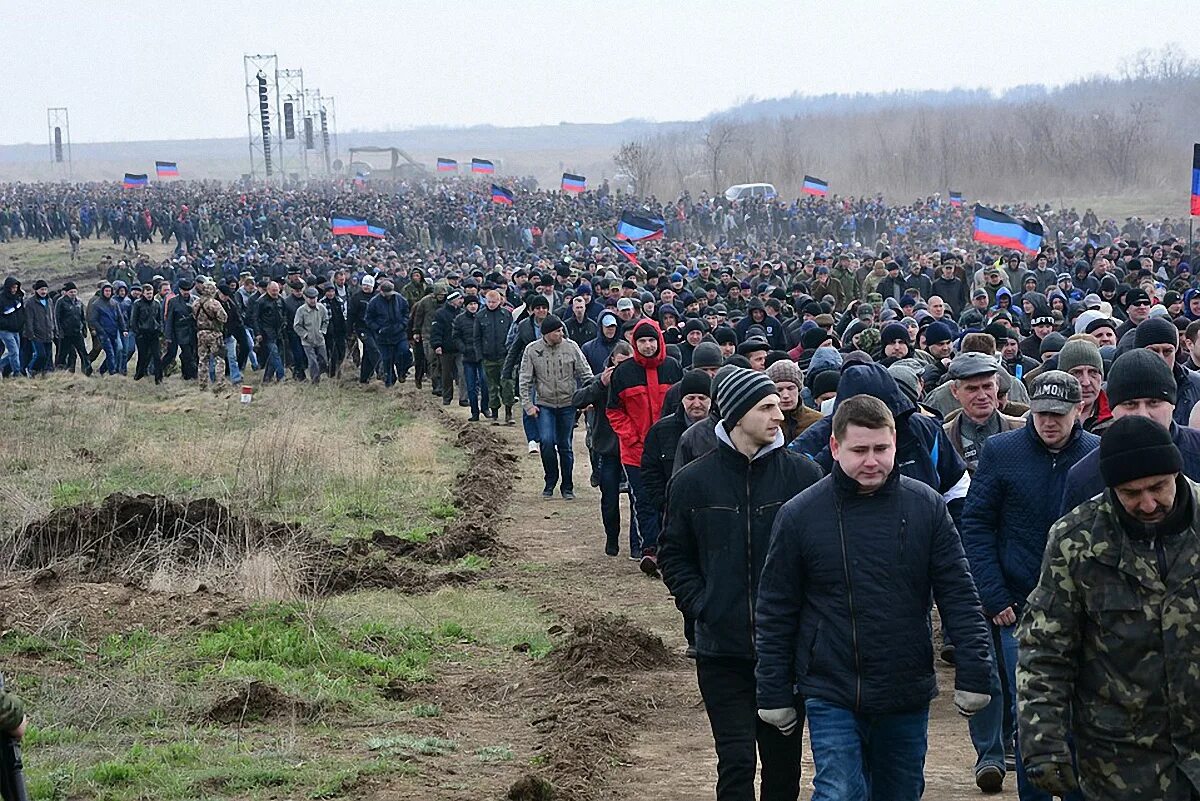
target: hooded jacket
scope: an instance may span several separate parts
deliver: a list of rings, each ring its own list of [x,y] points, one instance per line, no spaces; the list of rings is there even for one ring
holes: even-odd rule
[[[602,329],[598,329],[597,335],[591,340],[582,346],[582,350],[594,373],[598,374],[603,371],[614,347],[619,338],[619,333],[611,338],[606,338]]]
[[[637,327],[651,326],[656,334],[658,346],[654,356],[645,357],[634,347],[634,356],[618,365],[611,377],[607,414],[610,422],[620,441],[622,464],[640,468],[644,440],[651,426],[659,419],[665,397],[672,384],[682,380],[682,369],[678,362],[667,357],[665,343],[660,327],[652,320],[643,320]]]
[[[0,331],[15,333],[23,333],[25,326],[24,294],[21,290],[21,282],[13,276],[9,276],[4,280],[3,287],[0,291]],[[15,288],[16,292],[11,291]]]
[[[917,407],[904,393],[884,367],[878,363],[852,364],[843,371],[833,408],[834,413],[842,401],[859,394],[871,395],[883,401],[892,412],[897,428],[897,444],[896,467],[901,474],[920,481],[941,494],[957,525],[970,481],[965,464],[946,435],[938,418],[915,413]],[[829,446],[833,414],[808,427],[789,447],[816,460],[825,471],[832,471],[833,461]]]

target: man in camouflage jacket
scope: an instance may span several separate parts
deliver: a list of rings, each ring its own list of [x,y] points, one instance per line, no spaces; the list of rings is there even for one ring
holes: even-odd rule
[[[1099,461],[1107,490],[1058,521],[1051,530],[1039,582],[1030,597],[1019,627],[1020,651],[1017,673],[1020,744],[1026,774],[1032,783],[1057,797],[1079,787],[1087,801],[1194,801],[1200,798],[1200,486],[1181,475],[1182,459],[1167,429],[1144,417],[1118,419],[1102,436]],[[1073,767],[1067,733],[1073,738],[1078,767]]]

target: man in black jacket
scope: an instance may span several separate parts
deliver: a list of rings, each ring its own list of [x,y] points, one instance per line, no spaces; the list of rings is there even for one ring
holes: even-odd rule
[[[941,495],[896,469],[896,428],[890,409],[878,398],[859,394],[840,403],[833,422],[833,473],[785,504],[777,517],[757,598],[756,629],[759,717],[787,732],[796,726],[795,697],[804,696],[815,768],[813,801],[877,798],[892,801],[916,801],[922,795],[930,700],[936,695],[930,617],[932,596],[956,646],[956,707],[968,717],[988,705],[992,665],[988,649],[988,633],[962,547]]]
[[[167,364],[173,363],[175,348],[178,348],[181,377],[185,380],[195,380],[197,376],[198,357],[196,321],[192,309],[195,300],[191,294],[193,283],[186,280],[179,283],[179,293],[170,299],[167,306],[165,325],[165,336],[169,343]]]
[[[348,327],[362,344],[362,353],[359,363],[360,371],[359,382],[365,384],[375,372],[379,359],[379,353],[375,340],[374,332],[366,323],[366,312],[368,304],[374,296],[375,278],[368,273],[361,280],[359,290],[350,292],[347,303]],[[420,389],[419,379],[416,387]]]
[[[489,402],[493,426],[498,424],[498,414],[502,399],[506,414],[505,424],[513,424],[512,408],[514,403],[514,389],[511,380],[502,382],[501,375],[507,354],[506,339],[512,324],[512,314],[502,303],[503,298],[498,290],[490,289],[485,294],[484,306],[475,315],[475,338],[479,347],[484,379],[489,391]]]
[[[799,792],[801,738],[794,713],[791,726],[777,729],[755,718],[755,689],[754,602],[776,512],[782,504],[820,479],[820,470],[812,461],[784,449],[780,426],[783,420],[774,384],[765,374],[742,368],[726,368],[715,387],[722,418],[716,427],[718,447],[681,469],[668,487],[666,526],[658,561],[665,581],[682,613],[696,620],[697,679],[713,732],[718,759],[717,799],[753,800],[757,750],[762,762],[761,797],[765,801],[795,801]]]
[[[83,305],[78,299],[78,291],[74,282],[64,282],[61,294],[54,304],[54,311],[57,329],[60,339],[58,352],[56,356],[56,364],[74,372],[76,354],[79,358],[81,371],[86,375],[91,375],[92,370],[84,337],[86,330]]]
[[[162,373],[160,355],[160,344],[164,323],[161,303],[156,298],[152,284],[147,283],[143,288],[142,297],[133,303],[130,316],[130,328],[136,339],[136,350],[138,358],[134,379],[139,380],[149,373],[153,375],[156,385],[162,382]]]
[[[454,322],[463,304],[463,295],[456,290],[448,294],[444,303],[434,314],[431,331],[431,344],[440,363],[442,396],[443,405],[449,405],[453,402],[455,382],[459,374],[458,367],[461,357],[454,335]]]
[[[282,382],[285,376],[285,370],[282,359],[281,348],[290,325],[280,292],[280,285],[274,280],[267,284],[265,293],[258,298],[253,307],[252,320],[252,327],[255,331],[257,343],[262,346],[264,371],[263,380],[264,385],[273,381]]]

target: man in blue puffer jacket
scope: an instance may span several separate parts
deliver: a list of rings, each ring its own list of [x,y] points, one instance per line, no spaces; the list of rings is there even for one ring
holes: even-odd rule
[[[922,796],[930,700],[937,694],[930,621],[932,599],[957,644],[955,705],[966,716],[988,706],[991,671],[987,630],[959,539],[941,495],[926,485],[902,474],[898,464],[896,424],[887,406],[877,398],[859,394],[842,402],[833,420],[833,473],[785,503],[776,518],[755,607],[757,698],[760,718],[785,730],[799,720],[792,698],[803,696],[816,772],[812,801],[916,801]]]
[[[1016,718],[1012,701],[1017,653],[1015,624],[1029,594],[1037,584],[1049,530],[1056,520],[1070,469],[1099,445],[1100,438],[1083,430],[1078,418],[1082,392],[1076,377],[1054,369],[1038,376],[1031,389],[1031,421],[1022,429],[995,435],[986,441],[965,503],[961,536],[986,616],[993,626],[993,644],[1001,652],[996,664],[1003,666],[1012,720]],[[987,792],[999,791],[1004,776],[1006,746],[1012,742],[1011,724],[1006,732],[1004,694],[999,673],[993,676],[992,703],[971,721],[971,735],[977,752],[976,783]],[[1025,782],[1017,754],[1018,785],[1022,801],[1050,798]]]

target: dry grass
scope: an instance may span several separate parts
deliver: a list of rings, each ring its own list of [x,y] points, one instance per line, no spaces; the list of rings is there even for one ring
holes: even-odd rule
[[[449,498],[449,487],[461,458],[435,423],[420,421],[405,413],[397,397],[329,381],[320,387],[285,385],[256,394],[253,404],[240,404],[235,395],[213,395],[171,378],[161,387],[120,377],[93,379],[56,373],[42,380],[0,381],[0,538],[55,509],[98,501],[115,492],[160,494],[178,500],[213,497],[239,514],[300,523],[311,532],[335,537],[358,535],[379,528],[394,534],[439,524],[434,515]]]

